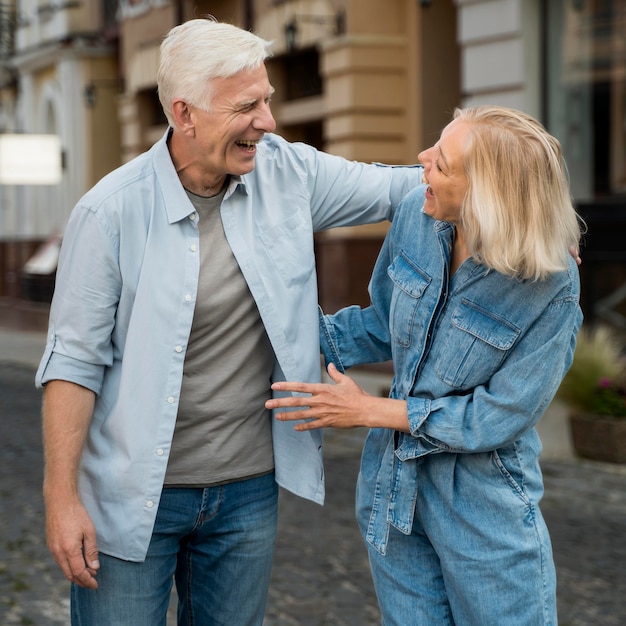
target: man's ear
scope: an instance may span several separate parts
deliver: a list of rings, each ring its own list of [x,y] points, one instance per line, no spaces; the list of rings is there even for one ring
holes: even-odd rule
[[[177,99],[172,102],[172,115],[177,129],[184,134],[192,136],[195,134],[195,122],[191,106],[185,101],[181,99]]]

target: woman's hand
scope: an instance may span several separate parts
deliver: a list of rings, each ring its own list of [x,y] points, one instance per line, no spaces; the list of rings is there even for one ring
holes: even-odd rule
[[[364,391],[353,379],[340,373],[333,364],[329,364],[327,371],[334,384],[320,383],[316,384],[293,382],[277,382],[272,385],[272,389],[279,391],[285,391],[311,394],[310,397],[285,397],[272,399],[266,402],[266,408],[273,409],[302,407],[298,410],[278,413],[274,416],[280,421],[311,420],[301,424],[297,424],[294,428],[300,431],[326,427],[341,428],[345,429],[368,425],[367,417],[370,412],[369,406],[374,397]]]
[[[272,385],[273,390],[311,394],[307,397],[284,397],[268,400],[265,405],[267,409],[298,408],[298,410],[279,413],[275,415],[276,419],[282,421],[309,420],[294,426],[294,430],[303,431],[328,427],[344,429],[359,427],[383,427],[408,432],[409,428],[406,401],[379,397],[368,394],[351,378],[340,373],[332,363],[326,368],[333,384],[319,383],[277,382]]]

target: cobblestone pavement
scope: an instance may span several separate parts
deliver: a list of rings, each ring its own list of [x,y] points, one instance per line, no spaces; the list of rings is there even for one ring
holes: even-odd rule
[[[372,626],[380,622],[368,570],[366,553],[353,518],[353,490],[358,468],[362,432],[329,432],[326,445],[327,503],[323,508],[282,492],[279,537],[265,626]],[[5,452],[0,467],[0,625],[58,626],[68,624],[68,586],[45,548],[43,507],[41,497],[40,394],[33,387],[34,371],[29,367],[0,363],[0,438]],[[561,626],[625,626],[626,618],[626,467],[588,462],[549,462],[544,464],[546,492],[542,508],[551,531],[559,580],[559,611]]]

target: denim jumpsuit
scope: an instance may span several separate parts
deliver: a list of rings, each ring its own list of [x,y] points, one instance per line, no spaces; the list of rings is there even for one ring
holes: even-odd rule
[[[544,490],[539,461],[541,444],[534,427],[554,395],[572,360],[576,335],[582,322],[577,264],[572,258],[567,269],[541,281],[513,279],[467,259],[452,277],[448,274],[455,231],[452,224],[435,220],[423,213],[424,189],[422,185],[408,195],[398,209],[375,266],[370,286],[371,305],[364,309],[352,306],[321,319],[322,348],[326,360],[345,370],[357,364],[393,359],[395,373],[389,397],[407,400],[410,435],[379,427],[369,432],[363,452],[357,488],[356,516],[369,550],[374,581],[385,625],[527,625],[556,624],[556,579],[549,534],[538,505]]]

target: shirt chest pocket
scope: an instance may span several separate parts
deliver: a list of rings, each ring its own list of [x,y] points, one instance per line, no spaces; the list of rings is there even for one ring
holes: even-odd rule
[[[260,230],[260,236],[275,269],[287,286],[291,286],[305,283],[312,276],[315,265],[314,260],[313,238],[311,226],[302,215],[295,213],[282,222],[265,227]]]
[[[395,342],[404,347],[408,347],[411,343],[414,328],[416,323],[418,306],[425,291],[431,281],[430,277],[407,258],[401,254],[394,259],[387,272],[393,284],[390,306],[390,333]]]
[[[439,378],[452,387],[465,390],[487,383],[493,374],[499,369],[521,332],[519,328],[497,314],[482,307],[468,300],[464,299],[452,314],[450,329],[444,333],[443,341],[438,342],[438,348],[435,352],[435,370]]]

